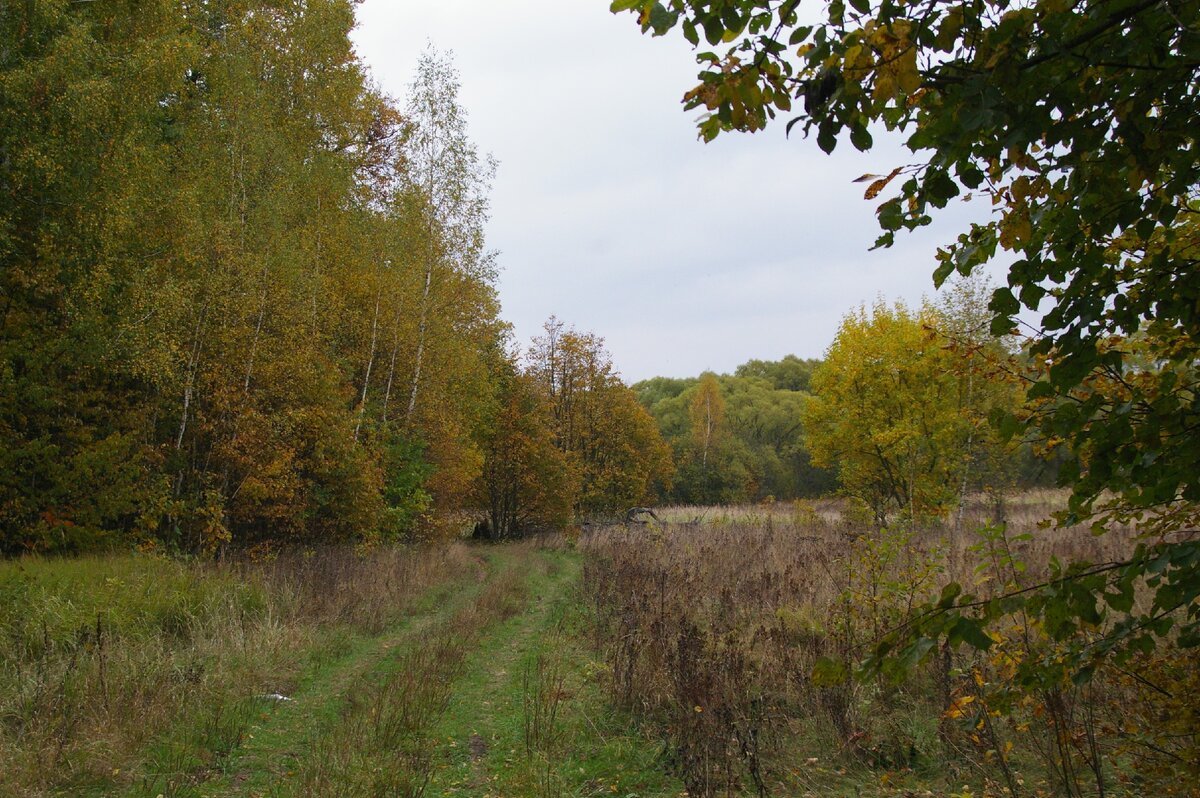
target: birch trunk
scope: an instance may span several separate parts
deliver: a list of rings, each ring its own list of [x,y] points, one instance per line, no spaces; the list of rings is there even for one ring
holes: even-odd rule
[[[377,293],[373,316],[370,347],[363,382],[358,417],[354,431],[353,440],[357,443],[365,413],[366,403],[377,343],[378,321],[380,302],[380,297],[378,291]]]
[[[190,408],[192,400],[197,372],[203,346],[203,332],[210,300],[206,300],[199,314],[194,333],[192,346],[188,361],[180,424],[175,443],[176,452],[181,449],[187,426]]]

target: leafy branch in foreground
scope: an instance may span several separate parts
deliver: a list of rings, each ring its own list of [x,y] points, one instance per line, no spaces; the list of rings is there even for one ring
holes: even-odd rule
[[[1145,634],[1175,635],[1173,644],[1194,647],[1200,562],[1193,541],[1200,498],[1200,282],[1193,278],[1200,255],[1196,200],[1200,193],[1195,120],[1200,117],[1200,4],[1192,0],[1040,0],[1019,4],[998,0],[976,3],[831,0],[818,18],[803,16],[799,2],[765,0],[615,0],[612,11],[635,11],[643,31],[664,35],[676,27],[696,47],[703,38],[714,50],[698,53],[700,83],[684,95],[685,108],[707,110],[698,127],[705,141],[731,130],[757,131],[781,113],[828,153],[846,136],[858,150],[869,150],[880,127],[902,136],[915,161],[871,182],[866,198],[885,196],[877,212],[882,231],[876,246],[890,246],[897,231],[923,227],[955,197],[981,195],[995,209],[991,220],[973,224],[937,253],[936,285],[956,272],[966,276],[1004,250],[1013,254],[1007,282],[990,299],[992,333],[1008,333],[1022,308],[1042,314],[1042,328],[1028,349],[1037,366],[1028,411],[997,418],[1007,434],[1027,433],[1063,446],[1062,482],[1074,491],[1062,523],[1131,521],[1156,542],[1131,554],[1124,568],[1098,575],[1067,568],[1041,590],[988,602],[972,617],[948,604],[930,615],[913,645],[930,646],[930,634],[970,636],[982,644],[981,626],[1021,607],[1039,613],[1063,630],[1096,624],[1101,600],[1109,607],[1104,645],[1087,643],[1090,657],[1144,645]],[[1136,612],[1107,579],[1117,575],[1128,584],[1144,582],[1151,592],[1152,611]],[[1171,607],[1187,619],[1173,626]],[[915,649],[892,649],[909,661]]]
[[[1111,654],[1119,666],[1136,654],[1152,654],[1157,640],[1175,631],[1180,647],[1200,645],[1200,579],[1196,576],[1200,557],[1200,540],[1171,544],[1139,545],[1128,560],[1094,565],[1079,562],[1066,565],[1052,559],[1050,578],[1032,585],[1013,588],[985,598],[965,593],[958,582],[947,583],[938,599],[916,607],[910,619],[881,638],[864,664],[864,673],[879,672],[898,677],[924,659],[942,638],[953,648],[964,643],[982,652],[992,647],[994,641],[985,630],[988,625],[1019,612],[1037,621],[1048,640],[1055,642],[1057,676],[1069,676],[1077,685],[1089,680],[1099,661]],[[1049,674],[1032,660],[1018,669],[1018,683],[1031,687],[1041,685]],[[1141,581],[1154,591],[1148,606],[1135,606],[1137,590]],[[1109,625],[1109,609],[1117,614],[1117,619]]]

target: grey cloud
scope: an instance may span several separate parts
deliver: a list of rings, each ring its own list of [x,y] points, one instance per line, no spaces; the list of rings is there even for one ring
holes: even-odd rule
[[[441,0],[437,4],[365,0],[355,36],[360,55],[387,93],[402,97],[425,41],[455,52],[473,136],[480,149],[500,159],[488,240],[501,254],[500,294],[505,318],[513,323],[519,340],[527,341],[551,314],[604,337],[626,379],[730,370],[751,357],[817,356],[826,348],[845,312],[880,295],[915,302],[932,291],[933,255],[979,208],[953,208],[946,223],[902,239],[891,251],[867,253],[878,233],[873,210],[853,178],[906,162],[901,146],[885,139],[867,156],[845,147],[827,158],[812,140],[784,139],[782,123],[753,136],[732,135],[705,146],[696,141],[693,115],[684,113],[678,99],[696,80],[691,51],[680,38],[654,39],[640,36],[632,18],[609,15],[606,0],[512,0],[502,3]]]

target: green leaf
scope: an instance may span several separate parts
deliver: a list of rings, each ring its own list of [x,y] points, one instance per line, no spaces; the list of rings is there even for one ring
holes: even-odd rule
[[[921,637],[916,639],[905,648],[900,658],[900,663],[905,669],[910,672],[918,666],[931,651],[935,649],[937,644],[936,640],[926,637]]]
[[[794,47],[800,44],[808,38],[812,31],[812,26],[800,26],[793,30],[788,40],[788,45]]]
[[[868,151],[872,146],[873,140],[871,135],[865,126],[857,125],[851,128],[850,138],[853,145],[860,151]]]
[[[722,42],[725,32],[725,28],[718,16],[708,16],[703,19],[702,24],[705,34],[705,38],[708,44],[715,46]]]
[[[1073,352],[1052,364],[1049,374],[1051,383],[1061,391],[1074,387],[1098,365],[1098,355],[1094,349],[1087,348],[1080,351]]]
[[[655,35],[660,36],[666,34],[676,24],[678,17],[676,13],[669,11],[660,3],[655,3],[650,12],[649,17],[649,23]]]
[[[941,288],[945,281],[954,270],[954,263],[951,259],[947,258],[941,261],[935,271],[933,276],[935,288]]]
[[[686,40],[694,47],[699,45],[699,33],[693,22],[689,18],[683,22],[681,27]]]
[[[879,220],[880,226],[886,230],[897,230],[902,226],[903,218],[902,208],[899,199],[891,199],[881,205],[877,210],[877,215]]]
[[[826,153],[832,153],[836,147],[837,143],[837,137],[832,125],[822,124],[819,129],[817,141],[820,148]]]
[[[998,314],[1011,315],[1017,313],[1020,309],[1020,305],[1010,289],[1006,288],[998,288],[993,293],[989,303],[989,309]]]
[[[848,681],[849,671],[844,662],[825,656],[818,658],[814,665],[810,679],[815,687],[831,687],[843,684]]]
[[[992,646],[994,641],[986,634],[978,623],[966,617],[959,617],[951,629],[949,634],[950,640],[962,640],[977,649],[983,651],[988,649]]]
[[[943,608],[948,608],[953,606],[956,599],[962,592],[962,588],[960,584],[956,582],[951,582],[944,586],[941,592],[938,602],[938,607]]]

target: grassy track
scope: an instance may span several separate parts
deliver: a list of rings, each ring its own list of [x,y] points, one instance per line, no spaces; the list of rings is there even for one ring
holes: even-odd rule
[[[239,746],[201,778],[180,779],[167,768],[131,787],[125,795],[199,798],[391,795],[460,796],[678,796],[683,788],[667,775],[659,758],[662,742],[643,739],[607,707],[598,665],[586,651],[577,635],[580,620],[577,591],[582,559],[572,552],[496,546],[485,551],[486,566],[472,583],[444,588],[428,596],[401,625],[380,636],[355,638],[342,653],[307,672],[288,701],[259,700],[250,708],[255,714]]]
[[[532,796],[609,796],[651,798],[680,795],[683,786],[668,773],[663,739],[648,739],[609,704],[605,668],[584,643],[585,610],[580,601],[581,554],[523,544],[470,549],[461,555],[454,573],[392,609],[386,600],[368,606],[387,610],[390,621],[377,632],[336,624],[292,647],[294,666],[268,665],[265,680],[225,684],[220,691],[194,695],[199,712],[185,713],[147,734],[145,744],[102,778],[65,780],[39,794],[131,798],[259,798],[393,796]],[[286,694],[286,700],[259,694],[277,689]],[[254,658],[252,636],[246,656]]]
[[[259,701],[257,716],[239,750],[213,778],[188,790],[192,794],[212,797],[287,793],[289,781],[298,773],[320,739],[329,735],[340,721],[351,688],[377,676],[397,654],[410,648],[423,632],[448,618],[478,594],[484,577],[481,573],[476,584],[458,585],[437,590],[418,606],[406,622],[381,637],[355,639],[340,659],[324,664],[307,675],[294,694],[285,701],[267,699]],[[138,793],[159,793],[142,788]]]
[[[494,628],[474,651],[461,678],[456,683],[446,713],[432,731],[439,746],[426,796],[560,796],[564,795],[679,796],[682,786],[665,775],[658,758],[662,742],[643,739],[608,708],[599,677],[599,666],[584,649],[578,636],[579,610],[576,591],[582,560],[569,553],[543,553],[539,567],[529,575],[533,598],[527,611]]]

